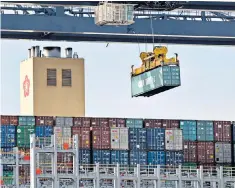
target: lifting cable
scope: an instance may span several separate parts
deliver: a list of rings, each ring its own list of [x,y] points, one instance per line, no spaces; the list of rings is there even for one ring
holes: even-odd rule
[[[155,46],[154,42],[155,44],[154,37],[154,32],[152,18],[152,14],[150,17],[151,25],[152,39],[153,45],[153,50],[154,48],[154,44]]]

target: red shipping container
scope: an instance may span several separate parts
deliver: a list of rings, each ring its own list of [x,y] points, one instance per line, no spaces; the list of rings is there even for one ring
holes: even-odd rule
[[[95,149],[110,149],[111,145],[110,147],[110,128],[106,127],[93,127],[92,130],[92,148]]]
[[[101,127],[109,127],[109,119],[107,118],[101,118],[99,119],[100,123],[99,123]]]
[[[79,148],[82,149],[90,149],[90,128],[88,127],[72,127],[72,135],[78,134],[79,138]]]
[[[10,120],[9,116],[1,116],[1,125],[9,125],[10,124]]]
[[[87,117],[75,117],[74,119],[73,117],[74,125],[74,126],[79,127],[90,127],[91,125],[91,118]]]
[[[109,127],[114,127],[112,128],[121,127],[126,127],[125,119],[123,118],[124,119],[120,118],[109,118]]]
[[[184,141],[184,162],[195,163],[197,163],[197,142],[188,141]]]
[[[165,128],[179,128],[180,127],[180,123],[179,120],[162,120],[162,127]]]
[[[38,125],[53,126],[54,125],[54,121],[52,116],[36,116],[36,127]]]
[[[146,119],[145,118],[144,123],[145,128],[162,128],[162,120],[156,119]]]
[[[215,141],[227,142],[231,142],[232,140],[232,134],[231,136],[232,131],[231,122],[227,121],[214,121],[214,135]]]
[[[213,164],[215,162],[214,155],[214,148],[215,150],[214,143],[212,142],[198,142],[197,145],[198,158],[198,162],[201,164]]]
[[[98,118],[91,118],[91,127],[100,126],[100,119]]]
[[[10,120],[8,121],[10,121],[10,125],[12,125],[17,126],[18,124],[18,116],[10,116]]]

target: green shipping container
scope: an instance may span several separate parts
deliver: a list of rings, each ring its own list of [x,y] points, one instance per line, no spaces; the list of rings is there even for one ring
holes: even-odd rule
[[[162,66],[164,67],[159,67],[149,71],[136,76],[132,76],[131,81],[132,97],[136,97],[141,96],[148,97],[165,91],[179,86],[181,85],[180,78],[180,68],[177,66]]]
[[[192,169],[196,169],[197,168],[197,164],[195,163],[183,163],[182,168],[184,169],[188,169],[188,168]]]
[[[22,147],[29,148],[30,146],[30,134],[36,133],[35,132],[35,127],[33,126],[18,126],[17,129],[17,145],[18,147]]]

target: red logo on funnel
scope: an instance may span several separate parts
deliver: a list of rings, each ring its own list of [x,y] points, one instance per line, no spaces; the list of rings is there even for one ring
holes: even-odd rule
[[[30,81],[28,78],[27,74],[25,77],[25,79],[23,83],[24,97],[30,96],[29,95]]]

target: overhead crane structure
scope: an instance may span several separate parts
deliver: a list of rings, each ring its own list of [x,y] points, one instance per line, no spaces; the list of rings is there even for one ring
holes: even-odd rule
[[[45,41],[68,41],[81,42],[85,41],[104,42],[118,42],[141,43],[152,43],[154,37],[155,43],[182,44],[215,45],[235,45],[235,2],[190,2],[186,1],[156,2],[141,2],[135,1],[127,2],[135,5],[134,16],[134,23],[126,26],[99,26],[95,24],[94,17],[94,7],[100,2],[96,1],[92,2],[80,1],[63,1],[59,2],[47,1],[43,2],[39,1],[16,1],[18,2],[4,1],[1,6],[1,35],[3,39],[23,39]],[[121,1],[118,3],[126,3]]]

